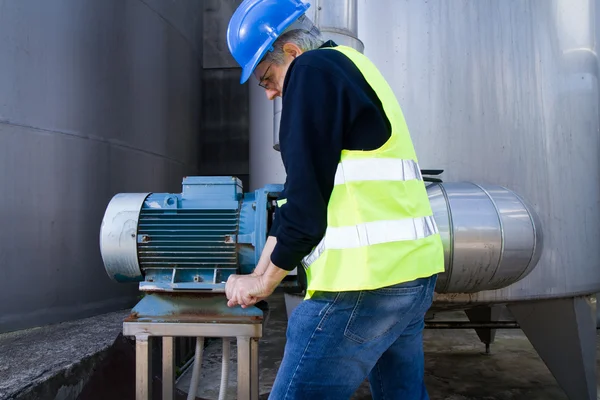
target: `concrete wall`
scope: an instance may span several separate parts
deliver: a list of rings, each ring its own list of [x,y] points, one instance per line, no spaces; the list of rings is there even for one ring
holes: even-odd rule
[[[105,208],[111,197],[118,192],[153,191],[181,191],[181,180],[184,175],[197,173],[201,127],[202,43],[203,1],[124,0],[0,0],[0,188],[0,282],[0,332],[35,326],[87,316],[132,305],[138,293],[136,284],[126,285],[112,282],[105,273],[98,246],[100,225]]]

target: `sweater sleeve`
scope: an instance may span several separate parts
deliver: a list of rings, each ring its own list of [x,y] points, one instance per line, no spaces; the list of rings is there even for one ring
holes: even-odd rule
[[[327,226],[327,207],[334,183],[335,174],[342,150],[344,133],[355,109],[349,103],[348,88],[344,81],[325,69],[305,64],[291,65],[284,84],[283,107],[280,128],[280,150],[287,177],[284,191],[276,217],[278,222],[272,231],[278,239],[270,259],[277,267],[287,270],[291,270],[300,265],[301,260],[317,245],[324,236]]]
[[[277,233],[279,229],[279,207],[276,208],[274,215],[275,213],[271,226],[269,230],[268,236],[272,236],[277,237]],[[284,189],[280,192],[279,199],[280,200],[284,199],[286,198],[285,191],[285,186]]]

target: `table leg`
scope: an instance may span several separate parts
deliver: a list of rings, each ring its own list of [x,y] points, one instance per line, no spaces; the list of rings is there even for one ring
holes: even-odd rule
[[[175,367],[175,337],[163,337],[162,360],[162,375],[163,379],[162,386],[162,400],[174,400]]]
[[[259,400],[259,355],[258,348],[259,338],[252,338],[250,342],[250,381],[251,393],[251,400]]]
[[[136,336],[136,400],[151,400],[152,398],[152,337],[145,335]]]
[[[250,376],[251,372],[251,350],[250,337],[237,337],[237,350],[238,386],[238,400],[251,399],[250,390],[251,392],[251,380]]]

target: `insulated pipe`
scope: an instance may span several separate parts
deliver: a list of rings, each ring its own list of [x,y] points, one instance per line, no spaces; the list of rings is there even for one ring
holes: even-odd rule
[[[312,7],[308,8],[307,15],[315,24],[321,32],[325,40],[332,40],[338,44],[354,48],[362,53],[364,50],[364,44],[358,38],[358,29],[357,0],[316,0]],[[273,148],[279,152],[279,137],[280,121],[282,109],[282,103],[281,98],[276,98],[274,102],[273,141]]]
[[[225,400],[227,396],[227,391],[229,374],[230,358],[230,339],[225,337],[223,340],[222,364],[221,381],[219,395],[218,400]]]
[[[196,342],[195,355],[195,359],[194,364],[190,386],[188,393],[187,400],[195,400],[200,377],[200,373],[202,361],[202,356],[204,345],[204,337],[197,337]]]
[[[197,337],[194,359],[194,364],[190,386],[188,393],[187,400],[194,400],[196,397],[197,390],[199,383],[204,343],[204,337]],[[230,364],[230,339],[225,337],[223,338],[222,371],[219,395],[218,400],[225,400],[227,396],[227,392]]]

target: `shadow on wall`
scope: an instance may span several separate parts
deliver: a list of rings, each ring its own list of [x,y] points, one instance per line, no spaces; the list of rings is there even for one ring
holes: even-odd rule
[[[229,52],[226,40],[228,22],[242,0],[204,0],[203,60],[202,125],[201,150],[199,164],[199,175],[236,176],[241,180],[245,191],[249,190],[249,84],[240,85],[241,70]]]

